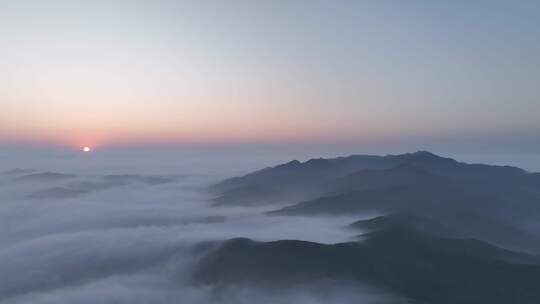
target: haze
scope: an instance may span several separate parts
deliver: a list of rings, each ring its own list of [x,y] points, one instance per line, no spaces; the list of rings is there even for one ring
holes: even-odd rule
[[[538,79],[540,75],[539,6],[537,1],[458,1],[433,3],[429,1],[303,1],[281,2],[249,1],[70,1],[0,0],[0,141],[9,143],[58,144],[71,147],[144,144],[332,143],[380,144],[391,143],[449,146],[456,150],[474,144],[478,150],[488,145],[501,150],[510,145],[518,151],[537,152],[540,127],[540,109]]]

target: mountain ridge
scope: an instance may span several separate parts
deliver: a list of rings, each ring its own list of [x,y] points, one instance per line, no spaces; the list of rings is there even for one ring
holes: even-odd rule
[[[540,279],[540,261],[538,257],[501,249],[480,241],[467,239],[450,239],[431,236],[413,230],[403,229],[386,229],[368,235],[366,241],[340,243],[328,245],[304,241],[286,240],[267,242],[257,242],[246,238],[229,240],[208,251],[198,264],[193,275],[194,280],[200,284],[213,284],[224,285],[240,283],[269,284],[275,288],[324,279],[341,279],[361,283],[365,283],[395,291],[408,298],[425,303],[461,303],[468,304],[477,303],[478,299],[494,304],[505,303],[536,303],[540,298],[540,291],[536,287],[534,280]]]

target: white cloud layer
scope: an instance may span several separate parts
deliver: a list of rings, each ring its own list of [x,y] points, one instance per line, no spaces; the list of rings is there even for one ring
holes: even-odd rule
[[[198,255],[193,250],[195,245],[205,241],[218,241],[236,237],[246,237],[264,241],[283,239],[295,239],[331,243],[350,240],[355,235],[342,227],[359,218],[313,218],[268,216],[253,208],[210,208],[209,196],[200,189],[219,177],[210,175],[211,168],[185,164],[150,174],[141,174],[140,163],[123,162],[124,176],[118,168],[107,170],[108,161],[99,165],[104,170],[83,170],[81,166],[46,169],[71,176],[57,179],[58,175],[44,174],[37,178],[27,178],[30,174],[43,173],[47,163],[43,163],[39,170],[5,171],[0,174],[0,271],[0,303],[30,303],[34,304],[71,303],[165,303],[347,303],[360,297],[368,304],[381,299],[380,295],[366,289],[350,288],[335,283],[324,296],[311,285],[276,293],[256,287],[238,286],[217,292],[210,286],[193,286],[188,283],[189,271]],[[222,165],[220,175],[239,170],[226,171],[226,165]],[[177,173],[174,168],[184,168]]]

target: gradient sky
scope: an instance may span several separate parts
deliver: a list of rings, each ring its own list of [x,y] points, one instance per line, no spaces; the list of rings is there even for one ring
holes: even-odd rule
[[[56,143],[76,147],[156,143],[220,143],[415,142],[468,143],[482,139],[495,145],[540,143],[540,1],[196,1],[32,0],[0,0],[0,142]]]

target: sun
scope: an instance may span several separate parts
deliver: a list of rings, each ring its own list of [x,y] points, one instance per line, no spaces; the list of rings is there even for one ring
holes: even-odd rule
[[[91,148],[87,146],[82,149],[84,152],[90,152],[91,150]]]

